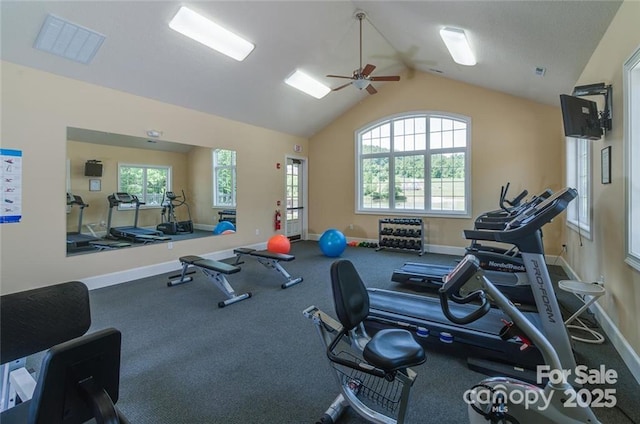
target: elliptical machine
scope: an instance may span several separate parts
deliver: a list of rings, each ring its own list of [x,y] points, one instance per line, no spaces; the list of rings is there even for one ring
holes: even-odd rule
[[[589,405],[565,379],[559,382],[549,380],[544,388],[539,387],[513,378],[503,377],[491,377],[483,380],[465,393],[464,398],[468,405],[469,420],[470,424],[484,424],[488,422],[498,424],[552,424],[594,424],[599,422]],[[495,286],[484,274],[478,259],[472,255],[467,255],[447,277],[445,282],[439,290],[439,295],[442,309],[446,317],[454,323],[467,324],[476,320],[486,314],[488,301],[486,295],[490,296],[497,305],[513,322],[502,330],[505,337],[510,337],[510,333],[524,334],[538,347],[550,371],[564,371],[558,355],[552,344]],[[480,305],[475,311],[463,316],[454,315],[449,306],[449,301],[459,304],[469,304],[480,301]],[[461,294],[462,287],[469,281],[479,279],[480,289],[466,295]],[[572,368],[570,375],[574,375],[576,370]]]
[[[173,191],[166,191],[163,195],[161,217],[161,223],[157,225],[157,230],[163,232],[164,234],[175,235],[179,233],[193,233],[194,229],[189,206],[186,202],[186,197],[182,189],[182,196],[177,196]],[[186,208],[189,220],[184,221],[178,221],[175,213],[175,209],[184,205]]]

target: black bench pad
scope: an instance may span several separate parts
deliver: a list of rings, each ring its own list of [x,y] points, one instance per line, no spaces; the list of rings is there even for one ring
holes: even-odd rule
[[[248,248],[238,248],[234,249],[234,253],[239,254],[247,254],[252,256],[259,257],[281,261],[288,262],[294,260],[295,256],[287,254],[277,253],[266,250],[261,250],[259,251],[254,249]]]
[[[205,259],[201,257],[193,255],[188,255],[179,258],[180,262],[199,267],[222,273],[227,275],[237,273],[242,269],[239,267],[222,262],[213,260]]]

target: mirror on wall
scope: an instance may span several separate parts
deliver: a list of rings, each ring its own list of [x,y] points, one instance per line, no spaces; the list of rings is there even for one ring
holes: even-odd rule
[[[166,140],[142,138],[86,129],[67,127],[66,194],[66,239],[67,255],[91,253],[201,237],[230,234],[236,232],[236,151],[196,146]]]

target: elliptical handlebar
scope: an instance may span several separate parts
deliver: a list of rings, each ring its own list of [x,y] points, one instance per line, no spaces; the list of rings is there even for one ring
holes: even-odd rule
[[[460,295],[460,290],[476,273],[480,267],[479,259],[472,255],[467,255],[444,279],[444,283],[439,290],[439,296],[442,310],[444,314],[451,322],[462,325],[470,323],[479,319],[489,312],[491,306],[483,290],[476,290],[464,296]],[[466,304],[475,301],[480,301],[479,307],[465,316],[459,317],[453,314],[449,307],[449,300],[459,304]]]
[[[507,200],[506,196],[510,186],[510,182],[507,182],[506,185],[501,187],[501,191],[499,201],[499,205],[501,209],[507,212],[511,212],[513,209],[518,207],[523,199],[528,195],[528,191],[526,189],[524,190],[514,198],[511,200]],[[505,204],[505,201],[509,206],[508,208]]]

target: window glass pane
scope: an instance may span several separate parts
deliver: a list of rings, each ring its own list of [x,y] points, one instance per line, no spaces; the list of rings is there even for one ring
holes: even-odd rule
[[[422,133],[415,135],[415,150],[418,151],[422,151],[426,149],[426,134]]]
[[[462,129],[460,130],[455,130],[454,133],[454,141],[453,143],[454,147],[462,147],[466,146],[466,129]],[[456,120],[456,125],[459,124]]]
[[[395,157],[394,168],[395,173],[394,178],[395,186],[394,200],[396,209],[401,209],[424,210],[424,157],[421,155],[414,155],[410,156]]]
[[[394,126],[393,130],[395,135],[404,135],[404,120],[397,120],[395,121],[394,122]]]
[[[422,134],[426,133],[426,118],[424,117],[418,117],[414,119],[415,123],[415,133],[418,134]]]
[[[394,145],[393,149],[398,152],[405,151],[405,137],[396,135],[394,138]]]
[[[442,130],[442,120],[439,118],[431,117],[430,120],[430,132],[438,132]]]
[[[146,191],[145,202],[147,206],[160,206],[167,186],[168,174],[168,169],[147,168]]]
[[[452,148],[453,146],[453,132],[451,131],[446,131],[442,133],[442,148]]]
[[[213,153],[213,161],[214,165],[213,176],[214,180],[213,207],[235,207],[236,201],[236,150],[216,149]]]
[[[365,208],[384,209],[389,208],[389,160],[386,158],[373,158],[371,159],[363,159],[362,164],[362,182],[363,180],[362,205]]]
[[[431,208],[435,210],[462,211],[466,210],[465,199],[465,153],[451,153],[449,154],[435,154],[431,155]]]
[[[431,132],[430,137],[430,148],[433,149],[438,149],[442,148],[442,133],[440,132]]]
[[[404,120],[405,125],[404,126],[405,134],[412,134],[414,131],[414,120],[410,118]]]
[[[141,197],[143,193],[143,169],[139,167],[122,166],[120,169],[120,178],[119,191],[124,192]]]

